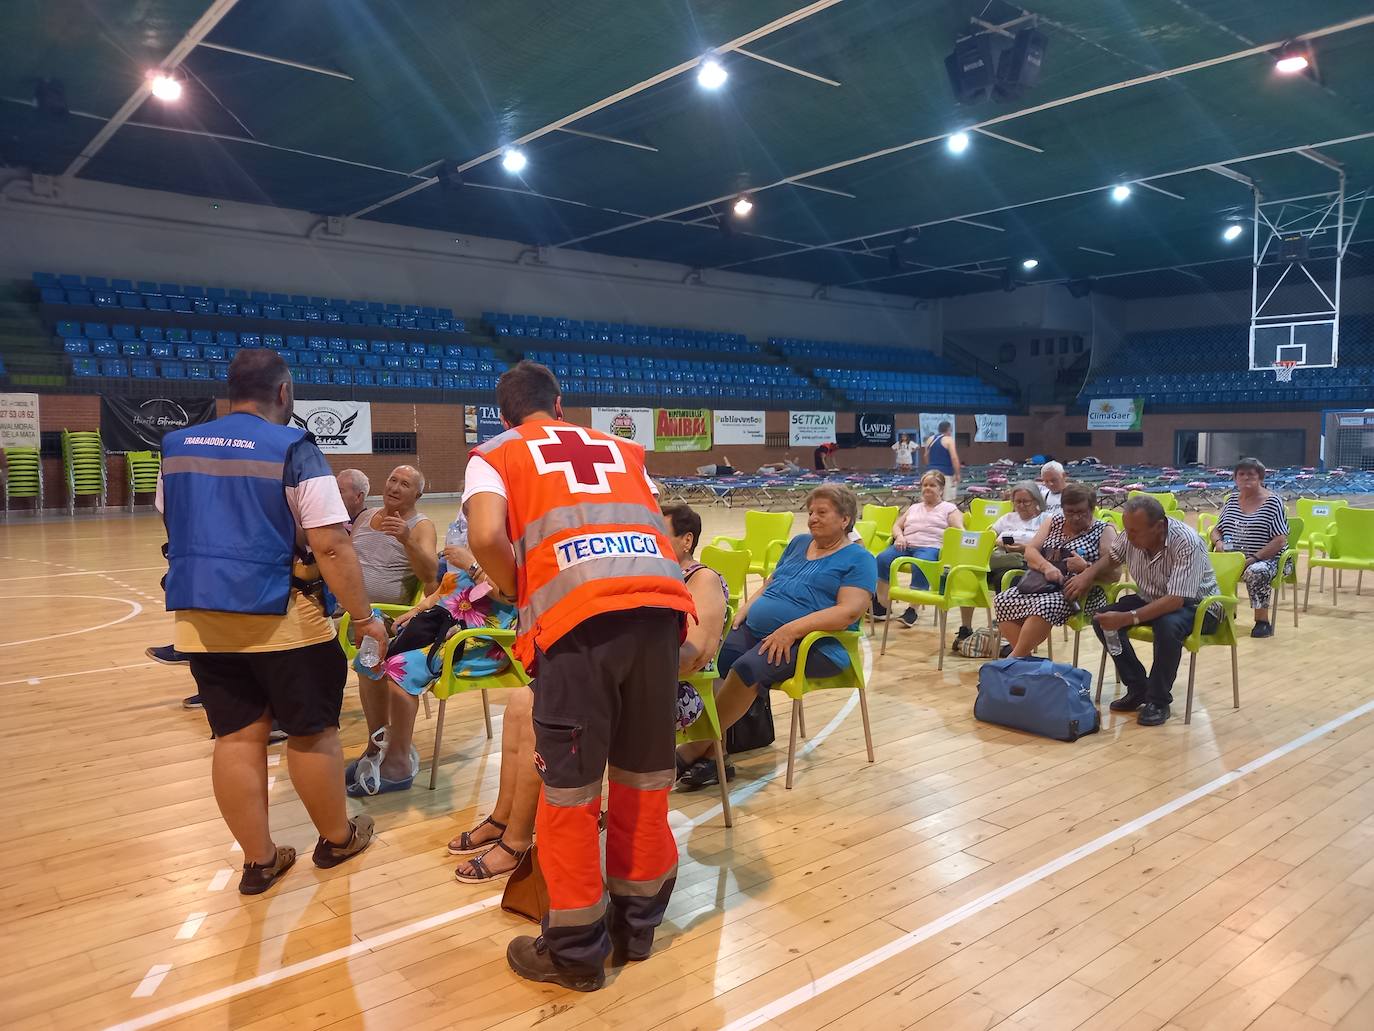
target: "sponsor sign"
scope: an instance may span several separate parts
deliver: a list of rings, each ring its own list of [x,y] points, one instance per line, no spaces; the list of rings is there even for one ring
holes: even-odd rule
[[[1119,430],[1128,431],[1141,429],[1144,403],[1142,398],[1117,398],[1109,399],[1099,398],[1090,402],[1088,411],[1087,426],[1089,430]]]
[[[920,443],[924,448],[938,432],[939,425],[943,422],[948,422],[951,427],[950,434],[954,433],[957,427],[956,417],[951,413],[935,414],[921,413],[919,417],[920,427]]]
[[[326,453],[349,454],[372,454],[372,433],[369,402],[303,400],[297,399],[292,417],[292,424],[311,432],[319,448]]]
[[[789,446],[814,446],[836,441],[835,416],[834,411],[789,411]]]
[[[465,441],[470,444],[480,444],[504,432],[497,405],[465,405],[464,412]]]
[[[992,442],[1001,443],[1007,442],[1007,416],[1003,414],[975,414],[975,432],[974,441],[982,443]]]
[[[763,411],[716,410],[713,414],[714,440],[716,446],[733,445],[762,445],[766,443],[765,415]]]
[[[592,428],[605,433],[640,444],[646,452],[655,450],[655,435],[654,410],[647,408],[592,408]]]
[[[632,531],[623,532],[589,533],[568,538],[554,545],[560,570],[594,560],[622,556],[651,556],[664,559],[656,536],[652,532]]]
[[[39,395],[32,393],[0,393],[0,447],[40,447],[39,412]]]
[[[154,398],[138,400],[101,394],[100,430],[104,449],[108,452],[121,453],[132,451],[160,450],[165,433],[212,420],[215,416],[215,401],[211,397],[187,399]]]
[[[709,409],[657,409],[655,413],[655,450],[662,452],[692,452],[709,450],[712,445],[712,415]]]
[[[895,415],[891,413],[878,413],[862,412],[857,414],[855,423],[857,443],[861,445],[875,445],[888,446],[895,441]]]

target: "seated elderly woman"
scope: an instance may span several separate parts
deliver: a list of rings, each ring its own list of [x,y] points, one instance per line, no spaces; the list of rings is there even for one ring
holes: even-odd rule
[[[877,558],[878,585],[873,610],[874,619],[880,621],[888,619],[890,565],[896,558],[912,556],[932,561],[938,559],[946,528],[963,528],[963,515],[953,503],[944,499],[946,484],[945,475],[937,470],[929,470],[920,479],[921,498],[906,509],[894,524],[891,543]],[[956,642],[971,634],[972,608],[962,608],[961,623]],[[928,589],[929,585],[923,572],[914,566],[911,570],[911,585],[917,589]],[[898,621],[899,626],[909,628],[917,622],[917,610],[909,605]]]
[[[848,486],[827,484],[814,489],[807,498],[808,532],[792,538],[764,587],[734,617],[732,629],[720,650],[719,671],[725,678],[715,698],[722,730],[731,726],[745,714],[757,695],[795,675],[799,643],[811,631],[836,631],[854,628],[869,604],[877,579],[876,561],[863,545],[849,539],[860,507],[855,493]],[[679,788],[693,790],[719,783],[712,742],[692,742],[678,747]],[[805,673],[813,677],[833,676],[849,666],[848,656],[840,642],[830,639],[819,642],[809,653]],[[727,780],[733,776],[733,767],[725,765]]]
[[[1115,528],[1093,516],[1097,495],[1091,486],[1071,481],[1063,487],[1061,509],[1043,522],[1024,549],[1028,569],[1042,574],[1045,583],[1032,594],[1022,590],[1021,581],[996,595],[995,608],[1001,634],[1011,645],[1003,652],[1015,657],[1028,657],[1048,636],[1052,627],[1062,625],[1078,611],[1091,615],[1106,605],[1104,585],[1083,579],[1084,572],[1103,555],[1108,553],[1116,538]]]
[[[1030,481],[1023,481],[1014,485],[1009,493],[1013,510],[998,518],[990,528],[996,536],[997,544],[990,562],[989,582],[994,591],[999,590],[1006,571],[1026,568],[1025,549],[1046,519],[1040,487]]]
[[[1277,571],[1277,559],[1286,547],[1289,528],[1282,500],[1263,485],[1267,469],[1257,458],[1241,458],[1234,467],[1234,477],[1238,490],[1227,499],[1210,534],[1214,550],[1236,552],[1245,556],[1244,578],[1254,614],[1254,624],[1250,636],[1254,638],[1270,638],[1274,632],[1269,616],[1272,582]]]
[[[353,524],[352,540],[362,571],[368,599],[374,604],[407,604],[414,598],[417,588],[432,592],[437,584],[437,536],[432,520],[416,510],[416,503],[423,494],[426,479],[419,470],[409,465],[400,465],[391,472],[383,490],[383,508],[363,510]]]

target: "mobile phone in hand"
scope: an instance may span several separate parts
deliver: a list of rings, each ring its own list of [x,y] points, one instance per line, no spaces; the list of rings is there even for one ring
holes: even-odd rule
[[[1011,545],[1015,543],[1013,535],[1005,535],[1001,538],[1004,545]]]

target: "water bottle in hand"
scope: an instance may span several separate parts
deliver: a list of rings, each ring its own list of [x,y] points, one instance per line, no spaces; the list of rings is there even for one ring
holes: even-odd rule
[[[1119,631],[1114,629],[1103,630],[1103,638],[1108,653],[1115,657],[1122,654],[1122,643]]]
[[[375,638],[368,636],[363,639],[358,651],[358,656],[362,665],[370,669],[377,669],[381,663],[381,656],[379,647]]]
[[[454,521],[449,525],[445,539],[445,547],[456,546],[468,548],[468,524],[464,515],[460,511]]]

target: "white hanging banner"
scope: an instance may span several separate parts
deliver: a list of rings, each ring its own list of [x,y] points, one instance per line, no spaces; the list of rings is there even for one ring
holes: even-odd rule
[[[649,408],[592,408],[592,428],[610,435],[634,441],[639,444],[648,452],[655,450],[654,411]]]
[[[764,411],[754,411],[716,410],[713,414],[714,439],[716,445],[762,445],[766,443],[765,416]]]
[[[40,447],[39,412],[39,395],[35,393],[0,393],[0,447]]]
[[[349,401],[305,400],[297,398],[292,416],[293,424],[310,432],[321,450],[326,453],[347,454],[372,454],[372,433],[370,411],[370,403]]]
[[[1003,414],[975,414],[975,432],[974,441],[982,443],[992,442],[1003,443],[1007,442],[1007,416]]]
[[[820,444],[834,442],[836,438],[835,423],[835,411],[789,411],[789,446],[815,446]]]
[[[926,446],[932,437],[938,433],[938,428],[941,423],[948,422],[951,426],[949,433],[954,434],[956,425],[956,419],[953,413],[935,414],[921,413],[919,417],[920,425],[920,446]]]

